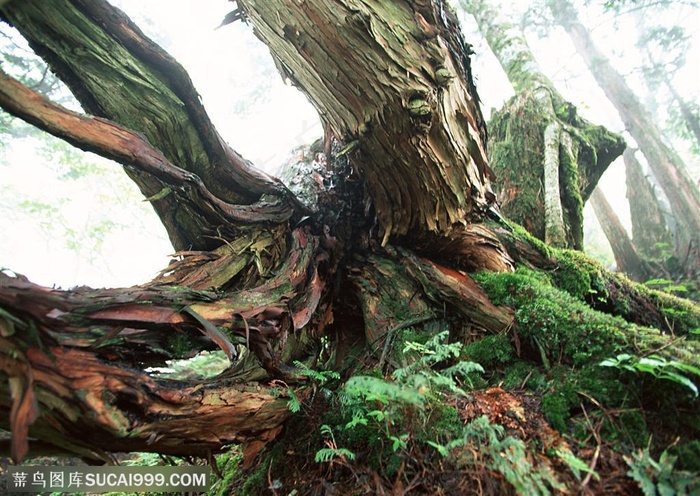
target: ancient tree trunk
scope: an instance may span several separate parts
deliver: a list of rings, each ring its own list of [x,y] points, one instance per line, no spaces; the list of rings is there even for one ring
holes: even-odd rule
[[[178,249],[185,246],[157,279],[143,286],[116,290],[77,288],[67,291],[42,288],[17,275],[0,274],[0,427],[13,430],[12,455],[19,462],[35,438],[90,458],[105,458],[108,451],[132,450],[206,456],[234,442],[244,444],[250,457],[279,433],[289,414],[284,396],[289,387],[304,400],[308,369],[297,365],[334,367],[350,375],[365,364],[392,373],[387,351],[400,330],[422,333],[448,330],[451,338],[467,344],[488,335],[501,341],[505,356],[539,357],[544,367],[585,367],[598,373],[600,360],[618,353],[660,353],[672,360],[698,360],[664,331],[686,334],[700,322],[700,309],[666,295],[644,292],[611,275],[578,252],[551,249],[500,217],[491,197],[484,147],[485,132],[470,74],[466,45],[444,1],[373,2],[368,0],[240,1],[235,17],[247,19],[270,47],[282,72],[314,101],[328,128],[327,153],[314,177],[316,205],[304,206],[278,181],[256,171],[217,137],[181,68],[149,41],[119,12],[101,0],[0,2],[0,13],[17,27],[71,87],[89,115],[70,112],[4,76],[0,77],[0,106],[78,146],[121,161],[152,201]],[[176,383],[145,372],[147,367],[218,347],[232,365],[212,378]],[[654,330],[638,327],[589,309],[588,304]],[[476,281],[495,281],[493,302]],[[590,185],[572,181],[565,183],[584,196]],[[597,174],[560,168],[583,181]],[[596,148],[581,144],[579,156]],[[534,267],[547,270],[532,276]]]
[[[330,132],[346,144],[352,164],[365,183],[368,195],[368,207],[376,218],[384,246],[392,235],[417,237],[424,234],[449,232],[455,225],[480,219],[492,200],[483,145],[485,129],[470,71],[467,45],[462,38],[452,13],[444,2],[410,2],[336,1],[296,2],[247,0],[239,2],[255,27],[256,34],[270,49],[284,75],[306,92]],[[329,38],[337,39],[338,43],[326,43]]]
[[[516,96],[491,118],[489,146],[491,166],[495,173],[498,197],[505,215],[523,225],[538,238],[554,245],[583,249],[583,206],[606,168],[625,149],[622,138],[607,131],[601,127],[591,125],[579,117],[574,106],[564,100],[538,66],[520,30],[507,19],[501,8],[485,0],[463,0],[460,5],[475,17],[480,29],[516,91]]]
[[[683,163],[676,153],[666,145],[652,117],[643,107],[623,78],[612,66],[609,61],[593,42],[587,29],[579,22],[574,8],[569,2],[557,1],[550,3],[550,8],[557,22],[563,26],[569,34],[577,49],[601,87],[617,109],[627,129],[638,144],[658,181],[669,199],[673,215],[681,227],[676,238],[676,255],[683,265],[688,278],[694,279],[700,269],[700,193],[687,172]]]
[[[388,267],[406,264],[393,279],[397,292],[385,298],[402,298],[423,321],[444,319],[430,307],[455,306],[455,322],[468,322],[463,332],[499,332],[511,326],[512,311],[494,307],[470,277],[407,251],[388,250],[376,260],[368,253],[393,239],[407,239],[472,269],[512,270],[512,261],[493,229],[467,223],[481,219],[492,203],[483,144],[485,131],[470,73],[467,46],[445,4],[347,5],[307,1],[304,6],[241,2],[261,38],[270,46],[284,72],[311,97],[332,134],[347,144],[337,155],[350,158],[353,168],[332,179],[337,187],[318,201],[329,211],[308,211],[279,181],[259,172],[222,141],[212,126],[184,70],[116,9],[102,1],[10,2],[0,7],[1,16],[18,29],[72,90],[88,115],[67,111],[5,76],[0,77],[0,103],[6,110],[78,146],[121,162],[154,206],[178,249],[177,258],[153,284],[114,294],[107,291],[58,292],[35,286],[18,277],[2,276],[2,335],[10,352],[0,356],[0,369],[5,378],[2,425],[13,430],[13,453],[16,459],[24,457],[31,436],[97,458],[95,450],[148,449],[176,454],[204,453],[234,441],[258,447],[277,432],[287,413],[271,395],[237,386],[252,378],[300,378],[289,364],[314,352],[311,343],[328,331],[336,314],[347,313],[362,301],[366,339],[375,341],[406,320],[364,281],[381,279]],[[142,368],[213,347],[224,349],[232,363],[231,371],[174,395],[172,384],[146,376]],[[335,302],[334,289],[341,271],[366,277],[340,286],[352,294]],[[89,415],[92,438],[74,437]],[[212,421],[178,424],[167,421],[194,415]],[[341,266],[344,250],[357,252]],[[159,436],[164,428],[170,433],[167,442]],[[105,382],[99,374],[121,378]],[[296,223],[310,213],[313,219]]]

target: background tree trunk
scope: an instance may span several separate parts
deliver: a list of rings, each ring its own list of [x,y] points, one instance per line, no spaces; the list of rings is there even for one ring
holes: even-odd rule
[[[636,247],[632,242],[614,210],[605,197],[600,189],[596,189],[590,199],[593,209],[610,244],[614,255],[618,270],[622,271],[634,280],[642,282],[648,280],[652,274],[647,263],[638,253]]]
[[[697,278],[700,267],[700,192],[689,176],[679,156],[666,145],[651,115],[646,111],[620,75],[594,43],[587,29],[579,22],[574,7],[568,2],[556,1],[549,4],[552,13],[558,23],[566,29],[578,51],[610,101],[615,105],[627,129],[635,140],[646,157],[650,167],[669,200],[673,215],[681,226],[676,238],[676,256],[683,266],[686,279],[693,280]]]
[[[624,150],[624,142],[621,137],[609,132],[602,127],[592,125],[578,116],[576,108],[561,97],[549,79],[542,73],[521,32],[496,5],[484,0],[462,0],[461,6],[475,18],[481,31],[516,91],[516,96],[491,118],[489,148],[492,168],[496,174],[497,194],[505,215],[524,226],[537,238],[557,246],[583,249],[583,206],[607,167]]]
[[[635,150],[627,148],[623,154],[625,165],[627,193],[630,208],[633,243],[644,256],[660,260],[663,256],[664,251],[668,252],[673,247],[673,240],[667,227],[660,203],[653,186],[644,175],[641,165],[635,156]]]

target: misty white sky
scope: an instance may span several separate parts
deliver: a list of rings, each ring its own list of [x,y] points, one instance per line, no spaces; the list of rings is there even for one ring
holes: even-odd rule
[[[128,180],[117,180],[107,173],[84,182],[61,181],[55,167],[47,166],[47,160],[31,140],[19,140],[7,150],[0,172],[0,204],[0,267],[10,268],[41,284],[68,287],[81,284],[96,286],[124,286],[147,281],[166,265],[172,249],[158,220]],[[293,147],[311,142],[322,134],[315,111],[301,93],[283,83],[277,73],[265,47],[254,38],[251,28],[239,22],[219,29],[214,29],[236,4],[222,0],[111,0],[135,20],[147,34],[163,45],[188,71],[219,131],[232,146],[259,167],[273,173]],[[562,33],[547,41],[528,38],[534,53],[548,54],[538,62],[564,95],[572,101],[586,117],[615,131],[623,130],[619,118],[576,55],[568,38]],[[641,88],[633,71],[636,53],[630,42],[637,38],[633,21],[618,21],[617,25],[608,17],[588,20],[603,49],[612,51],[619,71],[631,74],[627,80]],[[512,93],[512,89],[486,45],[478,41],[478,35],[468,35],[476,50],[474,69],[485,114],[500,106]],[[700,57],[696,44],[685,68],[675,82],[694,101],[700,101]],[[617,162],[604,177],[603,189],[626,219],[623,166]],[[40,210],[27,219],[10,209],[10,191],[14,202],[22,200],[57,205],[58,211]],[[108,230],[99,244],[92,239],[81,239],[81,230],[109,224],[118,226]],[[700,26],[698,14],[694,12],[695,19],[679,13],[677,21],[690,26]],[[119,170],[118,166],[93,156],[99,169]],[[700,177],[700,165],[697,161],[687,164],[695,177]],[[65,231],[72,233],[74,239],[69,244],[57,235]],[[465,17],[465,32],[476,29]],[[510,6],[523,7],[529,2],[512,2]],[[37,189],[33,178],[43,177]],[[108,206],[115,201],[123,205]]]

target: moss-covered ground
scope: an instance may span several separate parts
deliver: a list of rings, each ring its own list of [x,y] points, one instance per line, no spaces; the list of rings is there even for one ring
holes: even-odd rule
[[[360,370],[357,377],[344,383],[310,386],[316,390],[282,437],[252,471],[241,471],[233,486],[238,494],[292,494],[365,494],[369,493],[428,494],[548,494],[566,492],[577,494],[638,494],[641,489],[689,495],[700,488],[700,405],[695,388],[700,381],[700,342],[690,328],[682,336],[631,323],[619,316],[593,309],[588,301],[605,292],[605,281],[594,262],[587,266],[572,253],[564,253],[561,266],[549,272],[521,269],[509,274],[480,273],[474,276],[495,303],[513,308],[517,320],[508,332],[465,344],[435,340],[436,336],[407,328],[393,346],[394,373],[373,369]],[[677,309],[678,299],[668,303]],[[471,366],[478,362],[484,371]]]

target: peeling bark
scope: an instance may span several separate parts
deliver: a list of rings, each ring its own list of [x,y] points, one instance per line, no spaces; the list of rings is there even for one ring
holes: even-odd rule
[[[478,219],[489,204],[490,192],[484,147],[485,130],[469,68],[468,49],[448,8],[442,0],[429,3],[416,1],[400,2],[344,1],[293,2],[248,0],[240,2],[260,38],[270,49],[285,77],[304,90],[331,132],[347,144],[352,164],[363,179],[381,232],[382,245],[386,244],[392,235],[418,237],[423,233],[447,232],[455,225]]]
[[[15,380],[24,380],[28,387],[20,394],[10,394],[5,380],[0,385],[0,404],[3,409],[11,406],[6,402],[12,397],[13,409],[20,411],[11,424],[2,426],[13,430],[12,457],[19,461],[23,459],[28,449],[27,434],[61,449],[94,460],[109,461],[108,453],[148,450],[166,454],[204,457],[217,452],[227,444],[270,440],[279,432],[282,423],[289,413],[285,400],[222,379],[207,383],[192,384],[154,379],[143,372],[105,363],[89,352],[56,347],[27,349],[25,353],[7,354],[14,347],[2,337],[4,352],[0,358],[0,369],[5,373],[12,371],[19,375],[10,375]],[[25,403],[30,404],[34,415],[20,413]],[[23,429],[17,427],[20,422],[30,423]]]
[[[0,421],[14,432],[12,451],[16,460],[21,460],[27,451],[27,435],[93,458],[104,458],[102,451],[136,451],[146,449],[163,453],[204,456],[234,442],[259,443],[274,438],[289,413],[285,402],[259,388],[246,387],[245,355],[240,349],[245,345],[270,377],[293,377],[294,371],[284,363],[301,357],[288,351],[285,343],[302,340],[303,329],[315,315],[324,286],[318,275],[313,256],[317,250],[314,239],[296,230],[289,256],[275,276],[256,288],[225,294],[156,283],[150,286],[117,290],[92,290],[84,287],[69,291],[50,290],[0,273],[0,338],[2,342],[0,358],[1,391],[0,407],[14,412]],[[232,362],[231,370],[213,379],[191,384],[156,379],[143,372],[144,367],[162,365],[166,359],[187,357],[200,349],[222,347]],[[185,270],[178,266],[179,274],[198,272]]]

